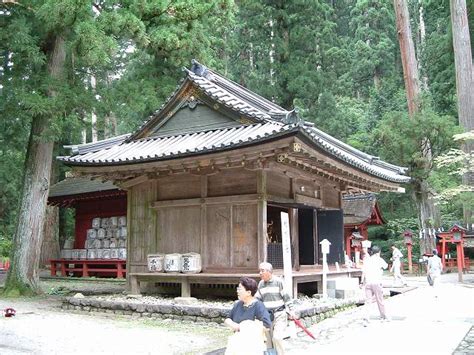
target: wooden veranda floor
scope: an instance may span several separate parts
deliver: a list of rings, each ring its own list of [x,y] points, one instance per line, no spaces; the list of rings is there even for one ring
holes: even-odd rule
[[[181,297],[191,297],[191,284],[208,284],[206,285],[218,284],[237,285],[241,276],[245,276],[253,278],[258,281],[260,277],[258,273],[233,270],[214,270],[205,272],[197,273],[153,273],[149,272],[131,273],[126,277],[130,280],[131,294],[140,294],[140,282],[168,283],[175,283],[181,285]],[[312,283],[319,291],[323,276],[323,270],[322,266],[316,265],[314,266],[303,266],[298,270],[293,270],[293,294],[297,294],[299,285],[307,283]],[[352,269],[340,268],[338,271],[335,266],[329,266],[329,270],[327,274],[328,279],[332,279],[342,277],[360,277],[362,273],[360,269]],[[283,269],[275,269],[274,274],[278,276],[283,275]]]

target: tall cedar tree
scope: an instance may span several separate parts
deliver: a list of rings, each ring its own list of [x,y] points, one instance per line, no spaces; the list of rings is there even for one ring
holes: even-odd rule
[[[324,88],[331,87],[331,82],[337,78],[338,62],[336,25],[333,19],[333,10],[325,1],[317,0],[277,1],[245,1],[239,1],[239,18],[242,22],[238,29],[237,54],[234,58],[233,72],[238,81],[287,109],[292,109],[297,106],[308,111],[301,113],[311,119],[310,113],[315,111]]]
[[[458,106],[458,113],[459,121],[465,132],[469,132],[474,130],[474,106],[473,75],[472,54],[466,4],[466,0],[451,0],[450,3],[454,53],[456,72],[456,82]],[[474,186],[474,172],[470,171],[463,174],[463,183],[466,185]],[[464,209],[464,222],[468,224],[472,223],[472,211],[466,203]],[[463,151],[468,154],[474,152],[474,142],[471,140],[466,140],[463,144]]]
[[[55,0],[25,1],[1,3],[0,19],[3,30],[0,35],[0,49],[10,61],[2,77],[3,93],[8,100],[5,105],[12,110],[1,113],[13,123],[28,116],[30,128],[29,141],[24,165],[22,195],[19,202],[18,220],[13,240],[12,260],[5,287],[6,294],[29,294],[39,292],[38,281],[38,269],[40,250],[43,238],[43,224],[49,187],[54,141],[60,139],[62,132],[70,131],[76,127],[77,118],[93,110],[98,100],[85,84],[93,73],[112,70],[119,78],[123,62],[118,56],[121,46],[128,46],[143,56],[146,52],[149,59],[146,63],[156,65],[152,76],[157,83],[142,90],[127,92],[130,100],[142,96],[151,97],[160,80],[166,85],[178,75],[177,65],[188,64],[191,57],[211,57],[206,46],[212,42],[209,29],[199,23],[206,15],[220,13],[224,18],[232,5],[231,1],[146,1],[115,1]],[[126,102],[118,105],[124,107]]]

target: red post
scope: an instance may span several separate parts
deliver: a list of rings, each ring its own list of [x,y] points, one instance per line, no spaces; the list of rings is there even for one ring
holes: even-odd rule
[[[412,273],[412,244],[407,244],[407,251],[408,267],[409,273]]]
[[[349,260],[351,260],[351,256],[352,252],[351,247],[351,235],[346,235],[346,255],[348,256]]]
[[[66,263],[64,260],[60,262],[61,266],[61,276],[67,276],[66,271]]]
[[[55,261],[51,261],[51,276],[56,276],[56,263]]]
[[[123,269],[121,261],[118,261],[117,264],[117,278],[123,278]]]
[[[463,281],[463,257],[462,244],[463,243],[459,242],[457,244],[456,242],[457,254],[457,259],[458,277],[458,281],[461,282]]]
[[[83,261],[82,264],[83,269],[83,273],[82,276],[85,277],[89,277],[88,268],[87,262],[85,261]]]
[[[445,269],[446,265],[445,255],[446,253],[446,241],[444,237],[442,237],[442,257],[441,255],[443,269]]]

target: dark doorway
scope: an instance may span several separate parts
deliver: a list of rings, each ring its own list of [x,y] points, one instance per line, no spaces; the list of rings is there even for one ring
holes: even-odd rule
[[[283,251],[282,244],[281,221],[281,212],[288,212],[288,209],[275,206],[268,206],[267,211],[267,261],[272,264],[275,269],[283,269]]]
[[[299,245],[299,259],[300,265],[315,265],[315,256],[314,233],[314,209],[298,209],[298,223]]]
[[[326,239],[331,242],[329,254],[327,258],[328,263],[333,264],[336,262],[343,263],[344,261],[344,247],[343,243],[344,239],[343,210],[317,210],[317,218],[318,222],[317,225],[319,241]]]

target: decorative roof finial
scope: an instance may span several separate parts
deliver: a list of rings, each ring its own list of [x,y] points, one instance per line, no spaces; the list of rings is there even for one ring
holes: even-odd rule
[[[192,59],[192,64],[191,71],[195,74],[202,77],[206,78],[208,74],[208,68],[197,61],[198,60]]]

